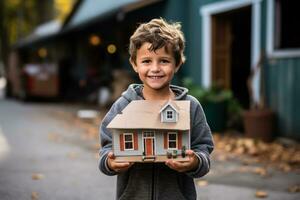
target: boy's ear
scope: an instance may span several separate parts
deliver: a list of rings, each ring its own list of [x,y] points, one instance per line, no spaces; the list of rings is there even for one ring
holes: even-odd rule
[[[175,73],[177,73],[177,72],[180,68],[182,64],[182,62],[180,62],[175,68]]]
[[[137,67],[134,61],[131,60],[133,59],[129,59],[129,61],[132,67],[136,73],[138,72],[137,69]]]

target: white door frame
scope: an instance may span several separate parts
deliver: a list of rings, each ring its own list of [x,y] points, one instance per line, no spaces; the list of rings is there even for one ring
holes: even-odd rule
[[[156,132],[154,131],[143,131],[142,134],[142,147],[144,152],[146,153],[145,145],[144,142],[145,144],[145,139],[152,139],[153,145],[152,144],[153,156],[157,155],[156,154],[156,137],[155,139]],[[144,132],[153,132],[153,136],[146,136],[146,137],[144,136]]]
[[[274,40],[275,12],[274,8],[275,4],[274,0],[267,0],[267,29],[266,36],[267,46],[266,44],[267,49],[267,53],[268,57],[277,58],[295,57],[299,57],[300,55],[300,48],[292,49],[275,49],[274,44]]]
[[[210,87],[212,83],[211,76],[211,72],[212,68],[211,59],[212,54],[211,49],[212,49],[211,44],[212,46],[211,29],[212,29],[211,18],[212,15],[241,8],[247,6],[252,6],[252,13],[251,36],[251,68],[255,67],[259,59],[260,53],[260,44],[261,14],[261,0],[229,0],[231,1],[218,2],[207,5],[200,8],[200,14],[202,17],[202,33],[203,31],[202,38],[202,86],[206,88]]]

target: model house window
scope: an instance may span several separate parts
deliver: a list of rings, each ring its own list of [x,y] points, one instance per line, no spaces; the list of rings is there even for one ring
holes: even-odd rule
[[[170,110],[167,110],[166,112],[166,116],[168,120],[170,120],[174,119],[174,111]]]
[[[154,137],[154,132],[152,131],[144,131],[143,134],[144,137]]]
[[[172,132],[168,133],[168,149],[177,149],[177,133],[175,132]]]
[[[133,150],[133,133],[124,133],[124,144],[125,150]]]
[[[274,20],[275,18],[274,25],[274,45],[275,49],[289,49],[300,48],[300,28],[299,24],[300,14],[299,9],[300,5],[300,1],[275,0],[274,1]]]

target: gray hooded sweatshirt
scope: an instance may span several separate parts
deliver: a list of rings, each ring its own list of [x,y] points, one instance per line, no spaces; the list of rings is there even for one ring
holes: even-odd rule
[[[199,165],[196,170],[183,173],[178,172],[171,169],[163,163],[136,163],[130,167],[127,171],[119,174],[109,169],[107,165],[107,156],[110,151],[112,151],[112,134],[106,127],[117,114],[120,114],[123,109],[133,100],[144,100],[142,93],[143,85],[137,84],[132,84],[113,105],[102,121],[100,129],[101,146],[100,153],[99,169],[105,174],[110,176],[117,175],[117,190],[116,199],[123,200],[176,200],[195,200],[197,196],[193,179],[201,177],[208,173],[210,168],[210,154],[214,147],[211,131],[207,123],[205,115],[199,102],[193,97],[187,94],[188,90],[185,88],[171,85],[170,87],[176,96],[175,100],[190,100],[191,138],[191,149],[195,152],[199,159]]]

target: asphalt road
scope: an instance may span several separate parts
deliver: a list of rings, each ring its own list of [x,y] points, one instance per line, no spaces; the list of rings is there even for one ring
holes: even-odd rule
[[[80,200],[87,199],[91,200],[102,199],[114,199],[114,194],[115,178],[106,176],[100,173],[98,169],[98,161],[96,157],[97,151],[92,148],[88,148],[90,141],[81,139],[81,130],[77,127],[58,117],[52,114],[53,111],[67,108],[63,106],[50,105],[44,104],[25,104],[14,101],[8,101],[0,100],[0,200],[6,200],[47,199]]]
[[[115,185],[116,177],[109,177],[101,174],[98,168],[97,150],[93,147],[97,141],[85,139],[82,136],[84,130],[63,116],[56,113],[75,113],[79,108],[71,105],[31,103],[23,103],[12,100],[0,100],[0,200],[24,200],[28,199],[57,200],[83,200],[87,199],[91,200],[114,199],[115,193]],[[225,162],[219,162],[212,160],[212,171],[202,179],[195,180],[199,200],[251,200],[256,199],[255,194],[257,190],[264,190],[268,196],[263,199],[282,200],[293,200],[300,199],[300,193],[291,193],[287,191],[288,187],[294,185],[300,185],[300,175],[296,173],[284,173],[273,170],[271,176],[264,178],[252,173],[245,173],[238,170],[241,166],[240,163],[231,161]],[[207,181],[199,184],[201,180]]]

